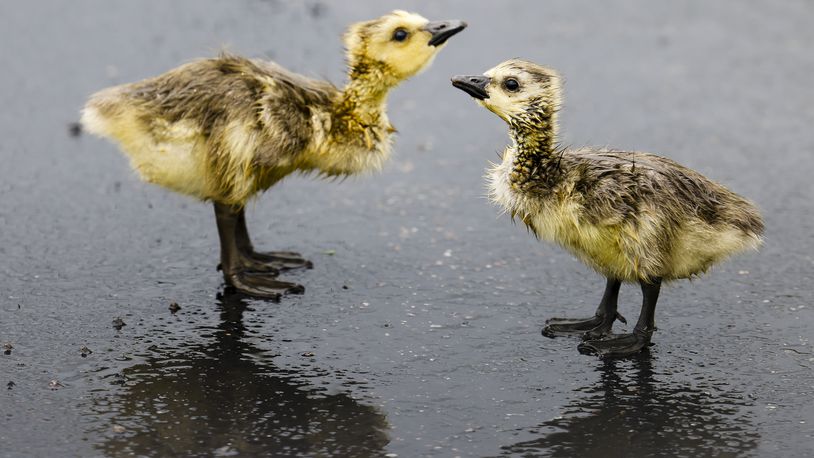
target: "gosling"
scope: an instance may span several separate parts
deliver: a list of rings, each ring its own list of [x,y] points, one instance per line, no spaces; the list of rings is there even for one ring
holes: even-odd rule
[[[188,63],[153,78],[105,89],[91,96],[82,112],[82,124],[88,132],[117,141],[142,180],[213,203],[221,248],[221,267],[226,284],[245,294],[277,300],[284,293],[304,293],[302,285],[276,280],[280,269],[313,266],[296,252],[256,252],[248,235],[244,209],[248,200],[294,172],[316,173],[329,178],[379,170],[390,154],[393,129],[385,112],[388,91],[428,66],[447,40],[467,26],[459,20],[430,22],[418,14],[395,11],[377,19],[352,25],[344,36],[349,81],[342,90],[327,82],[310,79],[291,72],[274,63],[225,54]]]
[[[752,203],[696,172],[666,158],[646,153],[591,148],[571,149],[560,147],[557,142],[557,115],[561,102],[561,80],[555,71],[524,60],[513,59],[500,64],[481,76],[456,76],[451,83],[508,123],[513,144],[504,150],[501,163],[492,165],[486,176],[490,198],[514,218],[518,217],[537,237],[558,243],[608,279],[604,294],[594,316],[586,319],[551,318],[542,331],[547,337],[582,334],[584,339],[578,348],[582,353],[613,357],[635,354],[650,344],[655,327],[654,312],[662,282],[692,277],[707,271],[712,265],[735,253],[761,246],[764,226],[761,216]],[[639,282],[644,296],[641,313],[632,333],[615,335],[610,333],[616,319],[626,322],[617,311],[617,299],[622,282]]]

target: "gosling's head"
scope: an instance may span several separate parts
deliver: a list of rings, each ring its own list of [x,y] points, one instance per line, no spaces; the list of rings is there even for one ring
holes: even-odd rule
[[[462,90],[470,95],[480,104],[496,114],[510,124],[518,123],[535,124],[541,122],[551,122],[550,119],[560,107],[560,76],[553,70],[522,59],[511,59],[496,66],[481,75],[456,76],[451,79],[453,86]]]
[[[372,62],[383,64],[384,71],[391,77],[398,81],[411,77],[428,66],[449,38],[461,31],[468,25],[464,22],[459,20],[436,21],[432,22],[417,14],[396,10],[377,19],[352,25],[345,36],[345,45],[347,49],[349,63],[352,68]]]

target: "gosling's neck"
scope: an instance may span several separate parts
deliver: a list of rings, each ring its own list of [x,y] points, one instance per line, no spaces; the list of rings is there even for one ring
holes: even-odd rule
[[[556,148],[558,131],[556,110],[549,108],[543,108],[535,111],[530,111],[509,119],[509,134],[515,145],[516,157],[538,160],[544,159],[553,154]]]
[[[552,186],[561,177],[560,162],[557,145],[557,110],[555,105],[549,104],[514,117],[508,120],[509,128],[509,134],[514,144],[513,152],[503,159],[511,162],[511,170],[509,178],[514,189],[523,190],[532,187],[538,190],[541,186]]]
[[[378,127],[383,119],[388,93],[400,82],[388,70],[384,64],[366,59],[359,59],[349,64],[348,81],[334,105],[333,110],[334,117],[341,123],[346,123],[363,128]]]

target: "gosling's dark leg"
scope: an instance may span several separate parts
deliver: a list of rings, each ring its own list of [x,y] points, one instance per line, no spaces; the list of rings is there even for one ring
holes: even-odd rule
[[[578,350],[585,354],[597,354],[604,357],[623,357],[638,353],[649,345],[655,328],[654,313],[660,290],[661,279],[657,278],[650,282],[640,281],[643,297],[643,304],[639,319],[631,334],[622,334],[599,340],[588,340],[579,345]]]
[[[246,265],[243,257],[238,247],[235,234],[238,221],[238,210],[231,206],[215,203],[214,207],[221,248],[221,266],[226,283],[240,292],[253,296],[277,300],[285,293],[302,293],[305,289],[300,285],[276,280],[277,271],[261,272],[253,271],[250,265]]]
[[[588,333],[591,338],[598,338],[610,333],[613,323],[617,318],[626,323],[626,321],[617,311],[618,296],[621,285],[621,281],[608,278],[604,294],[594,316],[590,318],[581,319],[553,318],[547,320],[542,332],[543,336],[552,337],[567,335],[582,335]]]
[[[258,264],[270,266],[276,269],[283,270],[301,268],[312,268],[313,264],[309,261],[303,258],[300,254],[295,252],[279,251],[264,253],[256,252],[249,236],[245,216],[245,211],[242,207],[238,212],[237,216],[235,236],[238,248],[244,256]],[[259,267],[254,270],[260,270]]]

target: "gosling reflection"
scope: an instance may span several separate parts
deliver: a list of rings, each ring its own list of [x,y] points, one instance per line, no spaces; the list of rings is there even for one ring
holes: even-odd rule
[[[724,456],[740,456],[757,446],[759,436],[742,410],[744,403],[737,395],[712,395],[699,389],[654,377],[650,353],[643,353],[631,361],[605,360],[598,369],[602,377],[598,385],[578,390],[588,395],[572,401],[561,417],[543,423],[533,431],[540,438],[505,447],[503,455],[569,457]]]
[[[346,394],[326,394],[304,383],[289,378],[297,374],[280,370],[258,355],[263,352],[244,339],[246,328],[243,322],[243,314],[247,307],[240,296],[230,294],[219,297],[220,322],[209,345],[190,346],[183,351],[173,350],[124,371],[127,392],[119,399],[113,399],[105,410],[114,412],[113,422],[124,427],[124,432],[115,435],[98,447],[107,456],[381,456],[383,447],[388,443],[386,417],[373,407],[360,404]]]

